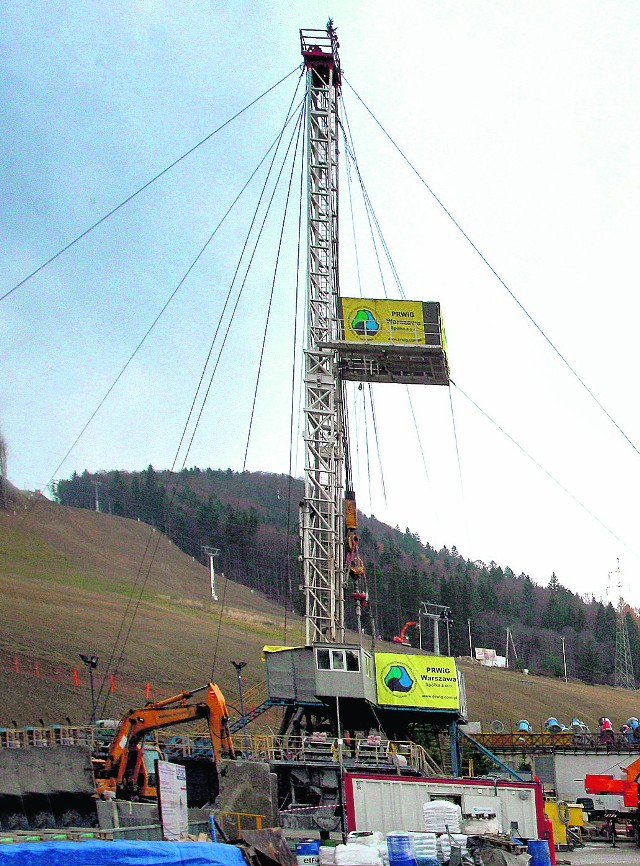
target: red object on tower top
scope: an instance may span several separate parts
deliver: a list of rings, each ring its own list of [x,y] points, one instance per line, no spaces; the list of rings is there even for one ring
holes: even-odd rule
[[[326,30],[300,29],[301,51],[307,69],[316,69],[320,75],[323,69],[333,69],[333,80],[334,86],[339,87],[340,83],[340,62],[338,53],[339,43],[332,19],[328,20]]]

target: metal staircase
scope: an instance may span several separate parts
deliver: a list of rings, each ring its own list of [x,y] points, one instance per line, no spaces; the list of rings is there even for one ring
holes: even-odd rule
[[[247,713],[245,715],[229,726],[230,734],[234,734],[253,721],[259,716],[274,706],[278,705],[278,703],[268,699],[261,704],[253,708]]]

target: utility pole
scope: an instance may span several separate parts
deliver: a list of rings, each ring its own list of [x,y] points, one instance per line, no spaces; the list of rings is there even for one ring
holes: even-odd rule
[[[565,653],[565,637],[563,636],[561,637],[562,643],[563,662],[564,674],[564,679],[565,683],[568,681],[567,676],[566,651]]]

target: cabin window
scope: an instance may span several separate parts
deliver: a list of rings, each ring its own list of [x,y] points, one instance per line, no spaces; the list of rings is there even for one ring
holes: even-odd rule
[[[331,650],[331,665],[333,670],[345,670],[345,654],[343,650]]]
[[[318,670],[328,670],[354,672],[360,672],[360,655],[358,651],[341,649],[318,649],[316,651],[316,665]]]
[[[363,652],[364,666],[364,672],[366,677],[370,679],[372,678],[372,674],[371,657],[365,652]]]
[[[351,650],[345,650],[346,662],[346,669],[349,671],[358,672],[360,669],[359,653],[355,651]]]
[[[321,649],[316,649],[316,661],[318,670],[330,670],[330,657],[329,650]]]

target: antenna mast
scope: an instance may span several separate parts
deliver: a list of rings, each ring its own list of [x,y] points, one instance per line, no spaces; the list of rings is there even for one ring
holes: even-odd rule
[[[306,68],[306,143],[308,202],[307,308],[308,332],[305,356],[305,491],[300,520],[305,600],[306,644],[318,641],[344,641],[344,519],[343,510],[345,462],[343,397],[336,350],[328,346],[335,337],[339,288],[338,273],[338,98],[340,83],[340,67],[336,32],[330,18],[326,31],[300,30],[301,48]]]

